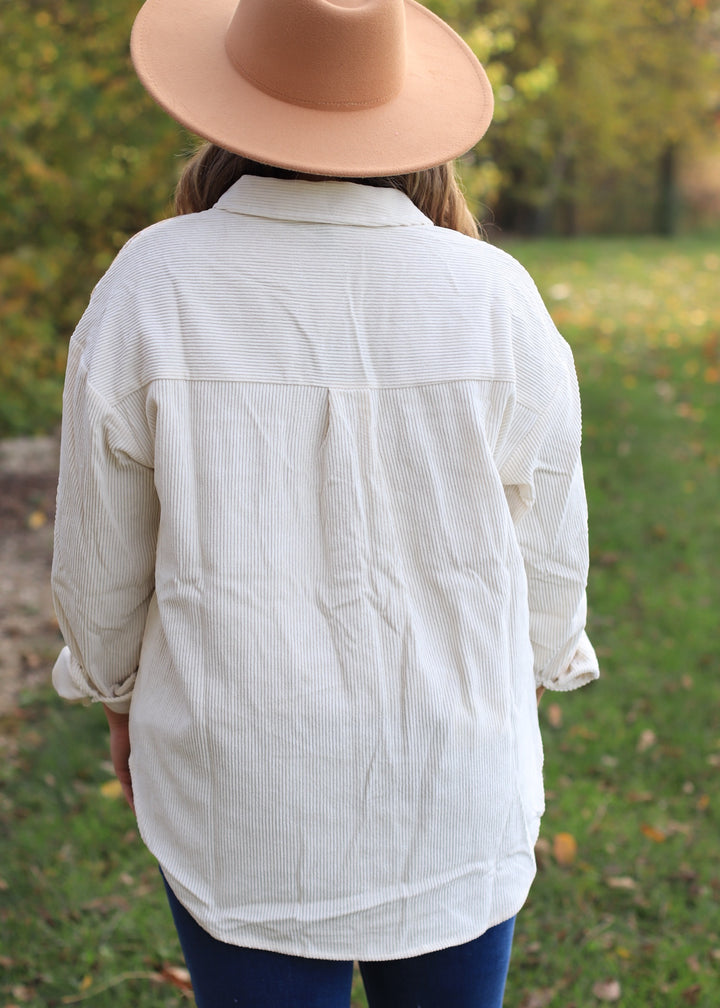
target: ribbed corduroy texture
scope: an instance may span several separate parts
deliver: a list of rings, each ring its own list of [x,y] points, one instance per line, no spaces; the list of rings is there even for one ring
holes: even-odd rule
[[[53,581],[58,616],[69,647],[57,664],[54,680],[61,695],[91,697],[131,713],[132,773],[140,831],[181,901],[208,931],[227,942],[322,958],[386,960],[466,942],[520,909],[534,874],[533,848],[543,804],[535,684],[568,690],[597,677],[597,664],[584,632],[588,534],[579,453],[580,413],[572,358],[522,267],[490,246],[433,226],[398,192],[341,183],[284,182],[244,178],[210,212],[163,222],[131,240],[100,283],[72,341],[67,377]]]

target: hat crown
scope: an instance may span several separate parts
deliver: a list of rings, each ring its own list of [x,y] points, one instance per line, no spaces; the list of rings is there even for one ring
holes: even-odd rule
[[[405,77],[406,63],[405,10],[403,0],[239,0],[225,37],[225,49],[235,68],[253,85],[268,94],[290,104],[321,109],[371,108],[388,102],[400,91]]]

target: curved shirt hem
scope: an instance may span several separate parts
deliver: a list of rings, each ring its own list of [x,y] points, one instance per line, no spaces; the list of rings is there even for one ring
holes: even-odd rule
[[[422,934],[407,935],[396,943],[373,940],[375,934],[391,932],[387,926],[388,904],[380,903],[361,911],[349,907],[346,917],[347,927],[342,928],[342,915],[315,922],[311,927],[305,919],[250,923],[210,920],[202,912],[202,906],[182,884],[162,867],[162,871],[175,896],[200,927],[217,940],[232,945],[299,957],[335,961],[376,962],[410,958],[461,945],[474,940],[491,928],[516,916],[526,901],[536,872],[534,853],[523,851],[509,857],[496,866],[488,900],[488,874],[465,876],[444,888],[440,908],[432,905],[438,895],[436,890],[415,895],[396,906],[395,915],[397,932],[410,929],[419,930],[418,921],[428,920]],[[384,923],[379,931],[374,921],[376,916]],[[353,933],[337,937],[341,930]]]

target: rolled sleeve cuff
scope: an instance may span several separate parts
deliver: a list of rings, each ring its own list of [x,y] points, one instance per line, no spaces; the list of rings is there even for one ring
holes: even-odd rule
[[[86,703],[99,702],[118,713],[129,713],[136,674],[135,672],[123,682],[115,685],[107,692],[97,687],[87,675],[67,645],[59,654],[52,671],[52,684],[59,696],[69,701]]]
[[[547,670],[538,678],[537,685],[556,691],[570,691],[586,685],[599,677],[599,664],[593,647],[585,631],[583,631],[572,656],[568,664],[563,664],[557,671]]]

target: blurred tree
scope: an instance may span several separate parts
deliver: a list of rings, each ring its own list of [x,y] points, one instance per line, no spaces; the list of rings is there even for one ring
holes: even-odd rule
[[[119,0],[58,0],[52,5],[35,0],[23,0],[0,8],[0,31],[5,46],[0,68],[0,203],[4,209],[0,226],[0,384],[0,433],[26,432],[47,427],[57,420],[67,340],[88,299],[91,288],[127,236],[165,213],[174,182],[173,158],[182,144],[180,131],[147,97],[129,65],[128,41],[135,5]]]
[[[675,228],[677,204],[675,178],[679,156],[711,127],[713,111],[720,106],[719,74],[720,3],[716,0],[587,0],[580,6],[572,0],[430,0],[430,5],[459,29],[486,67],[496,90],[496,123],[474,153],[467,175],[470,192],[491,206],[498,224],[511,230],[574,232],[581,217],[586,226],[611,229],[656,227],[666,233]]]
[[[489,205],[501,227],[531,232],[649,228],[671,233],[676,223],[676,171],[685,151],[707,128],[709,112],[720,107],[720,0],[559,0],[427,0],[428,4],[458,28],[487,67],[496,95],[496,123],[463,165],[469,194],[474,206]],[[0,70],[0,352],[0,435],[46,429],[57,422],[67,341],[94,284],[127,236],[167,213],[181,153],[193,143],[147,96],[133,73],[128,54],[129,29],[141,0],[20,0],[0,5],[0,26],[4,47]]]

